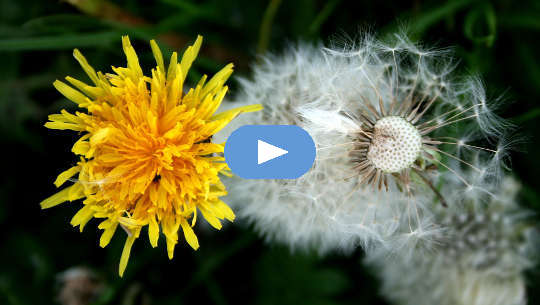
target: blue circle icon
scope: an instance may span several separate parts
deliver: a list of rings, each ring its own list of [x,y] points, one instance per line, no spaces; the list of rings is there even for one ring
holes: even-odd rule
[[[295,125],[245,125],[235,130],[226,141],[224,153],[226,162],[234,174],[246,179],[295,179],[300,177],[312,167],[316,154],[316,150],[314,142],[310,135],[303,129]]]

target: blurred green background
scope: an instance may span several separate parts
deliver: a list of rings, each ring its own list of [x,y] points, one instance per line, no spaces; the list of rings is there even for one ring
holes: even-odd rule
[[[47,130],[43,126],[48,114],[75,107],[53,89],[52,82],[69,75],[82,79],[87,78],[72,56],[72,48],[79,48],[97,70],[108,71],[111,65],[125,65],[119,35],[129,34],[144,66],[148,69],[153,62],[148,40],[157,37],[161,45],[171,50],[180,49],[199,34],[204,35],[203,52],[190,74],[192,83],[203,73],[214,73],[227,62],[234,62],[237,67],[235,75],[249,75],[249,66],[259,53],[280,50],[289,43],[300,40],[328,42],[346,35],[354,37],[362,30],[370,30],[383,37],[405,27],[417,38],[430,45],[455,47],[460,71],[478,73],[484,78],[490,97],[502,97],[507,102],[500,110],[501,116],[512,119],[526,139],[512,155],[513,173],[523,181],[522,204],[540,213],[540,144],[540,129],[537,122],[540,116],[540,1],[478,1],[468,0],[440,1],[313,1],[194,0],[116,1],[86,0],[49,1],[41,0],[0,0],[0,135],[2,147],[0,195],[0,304],[55,304],[68,287],[60,272],[83,265],[95,273],[95,278],[77,283],[88,289],[99,286],[101,293],[91,304],[328,304],[387,304],[377,292],[378,281],[361,265],[362,253],[358,251],[350,256],[335,255],[323,258],[310,254],[290,254],[288,249],[264,243],[248,229],[229,225],[219,234],[199,227],[200,250],[196,252],[179,242],[173,260],[169,261],[163,248],[152,249],[143,237],[134,247],[131,260],[124,278],[117,277],[117,266],[125,237],[118,233],[106,250],[98,247],[99,234],[94,222],[82,234],[68,222],[79,206],[78,202],[46,211],[40,211],[39,202],[56,191],[52,183],[57,174],[76,161],[70,150],[76,134]],[[529,304],[540,304],[540,269],[527,273]],[[65,294],[61,304],[82,305],[87,303],[66,303]]]

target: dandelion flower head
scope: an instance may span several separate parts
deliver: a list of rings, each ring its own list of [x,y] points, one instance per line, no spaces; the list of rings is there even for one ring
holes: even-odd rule
[[[67,201],[83,199],[83,206],[70,221],[73,226],[79,226],[81,231],[92,218],[103,219],[97,228],[104,230],[100,239],[100,247],[106,247],[119,226],[128,233],[120,261],[119,272],[121,276],[127,265],[133,243],[138,238],[143,227],[148,226],[148,238],[153,247],[157,247],[160,231],[165,236],[168,255],[172,259],[180,228],[187,243],[195,250],[200,246],[193,229],[199,212],[215,229],[220,229],[222,220],[234,221],[235,214],[220,198],[228,193],[219,176],[230,174],[222,154],[225,145],[212,142],[212,136],[226,125],[240,113],[261,110],[259,105],[246,106],[215,114],[228,89],[224,84],[233,71],[233,67],[230,63],[208,80],[204,75],[195,87],[184,92],[186,76],[201,47],[202,37],[198,37],[194,44],[188,47],[179,62],[174,51],[167,67],[156,41],[151,41],[151,48],[157,64],[148,77],[144,75],[137,56],[128,37],[124,36],[122,40],[123,49],[127,59],[127,67],[112,67],[113,73],[96,72],[79,51],[74,50],[74,56],[94,84],[90,85],[71,77],[66,77],[68,84],[58,80],[53,83],[59,92],[85,110],[72,114],[64,110],[59,114],[50,115],[46,127],[52,129],[77,131],[81,136],[71,149],[80,159],[76,165],[61,173],[54,183],[58,188],[69,180],[74,183],[41,202],[41,208],[49,208]]]

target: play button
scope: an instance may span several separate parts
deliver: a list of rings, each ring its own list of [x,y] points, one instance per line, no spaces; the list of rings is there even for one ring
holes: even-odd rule
[[[264,163],[268,161],[276,158],[286,154],[289,152],[285,150],[260,140],[258,140],[258,164]]]
[[[294,125],[246,125],[239,128],[232,133],[227,140],[224,153],[226,162],[233,173],[243,178],[250,179],[294,179],[300,177],[312,167],[316,154],[315,145],[311,137],[306,131],[299,127]]]

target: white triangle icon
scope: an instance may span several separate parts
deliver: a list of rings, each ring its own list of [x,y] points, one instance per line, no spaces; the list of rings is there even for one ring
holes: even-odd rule
[[[261,164],[268,161],[288,153],[288,151],[275,146],[263,141],[259,140],[258,141],[258,164]]]

